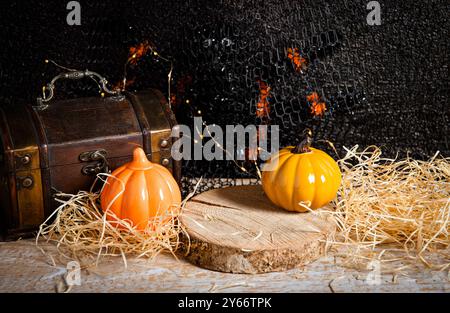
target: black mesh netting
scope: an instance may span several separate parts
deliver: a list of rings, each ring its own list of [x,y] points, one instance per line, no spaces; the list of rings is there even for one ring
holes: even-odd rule
[[[0,99],[3,104],[34,101],[42,86],[60,70],[42,62],[48,58],[73,68],[94,70],[108,77],[111,82],[120,82],[129,47],[148,40],[164,56],[173,60],[173,108],[180,123],[191,124],[193,116],[200,115],[207,124],[263,124],[280,125],[281,145],[296,144],[303,128],[307,126],[314,130],[315,138],[331,140],[341,154],[344,146],[376,144],[382,146],[386,156],[409,154],[414,157],[425,158],[439,150],[447,157],[450,153],[448,140],[449,106],[449,6],[449,1],[381,1],[381,26],[369,26],[366,21],[368,1],[346,0],[329,2],[320,0],[289,1],[285,0],[159,1],[137,1],[80,1],[82,12],[82,26],[67,26],[66,21],[66,1],[32,1],[4,2],[0,4],[1,24]],[[237,178],[254,177],[239,170],[232,161],[186,161],[183,165],[183,190],[185,195],[199,176],[207,177],[200,190],[234,184]],[[140,60],[137,67],[131,67],[128,74],[134,81],[131,91],[155,86],[167,94],[168,64],[150,55]],[[58,88],[65,97],[95,95],[97,86],[84,82],[59,84]],[[317,93],[318,104],[327,108],[323,116],[313,114],[314,103],[306,99]],[[262,112],[257,110],[263,86],[271,88]]]

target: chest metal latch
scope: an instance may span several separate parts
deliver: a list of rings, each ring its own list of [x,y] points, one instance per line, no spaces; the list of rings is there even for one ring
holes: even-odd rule
[[[106,157],[107,155],[107,151],[102,149],[99,150],[83,152],[79,156],[80,161],[85,162],[96,162],[94,163],[85,165],[81,170],[82,174],[90,176],[92,175],[96,175],[99,173],[109,173],[109,167],[108,162]]]

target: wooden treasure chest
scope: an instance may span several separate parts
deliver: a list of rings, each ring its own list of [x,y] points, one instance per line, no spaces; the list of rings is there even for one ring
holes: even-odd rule
[[[12,239],[31,234],[53,211],[58,205],[53,196],[57,192],[75,194],[80,190],[89,190],[98,173],[113,170],[132,159],[132,151],[137,146],[141,146],[153,162],[160,163],[171,171],[178,182],[180,178],[180,164],[171,159],[171,129],[176,123],[173,113],[161,92],[153,89],[136,93],[110,91],[106,85],[106,80],[95,72],[87,71],[76,71],[58,75],[44,89],[45,98],[38,98],[36,105],[18,106],[0,106],[0,226],[2,239]],[[61,79],[78,79],[86,77],[96,79],[102,88],[104,97],[63,100],[52,100],[56,80]]]

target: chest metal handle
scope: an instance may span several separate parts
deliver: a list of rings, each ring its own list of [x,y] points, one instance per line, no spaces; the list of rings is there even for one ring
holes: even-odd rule
[[[44,109],[48,106],[45,104],[52,99],[54,95],[55,85],[56,81],[61,79],[72,80],[78,80],[86,77],[90,78],[96,82],[100,87],[103,92],[112,95],[120,95],[120,91],[111,90],[107,87],[108,81],[104,77],[97,73],[89,70],[83,71],[72,71],[60,74],[54,77],[44,88],[42,97],[37,97],[37,105],[38,109]],[[46,91],[49,91],[47,96]]]

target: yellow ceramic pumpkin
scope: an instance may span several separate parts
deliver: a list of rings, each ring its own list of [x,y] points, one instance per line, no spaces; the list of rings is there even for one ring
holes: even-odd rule
[[[327,204],[335,197],[341,182],[341,172],[336,162],[326,153],[320,150],[310,147],[312,134],[309,128],[306,132],[306,139],[296,147],[290,146],[282,149],[276,154],[264,165],[262,173],[262,185],[265,193],[270,200],[278,206],[290,211],[304,212],[308,210],[305,206],[311,209],[317,209]]]

